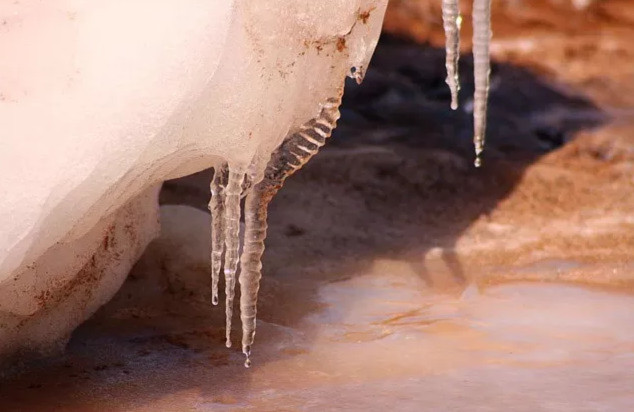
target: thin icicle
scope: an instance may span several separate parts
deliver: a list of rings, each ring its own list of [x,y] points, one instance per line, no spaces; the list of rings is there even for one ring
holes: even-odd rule
[[[245,207],[245,221],[246,225],[244,250],[241,259],[241,269],[240,280],[241,294],[240,303],[242,327],[242,350],[246,357],[245,366],[250,367],[250,359],[251,347],[254,341],[256,325],[257,298],[261,276],[261,259],[264,249],[264,242],[267,227],[266,220],[268,203],[282,186],[285,179],[303,166],[323,146],[335,127],[340,115],[338,108],[342,99],[338,98],[329,100],[323,107],[319,117],[310,121],[302,127],[300,131],[287,138],[273,154],[265,172],[264,178],[247,197]]]
[[[450,89],[451,93],[451,108],[455,111],[458,107],[458,95],[460,88],[458,70],[460,35],[460,28],[462,19],[460,15],[459,4],[459,0],[442,0],[442,14],[445,34],[446,36],[446,65],[447,75],[446,82]]]
[[[481,165],[481,154],[484,148],[486,127],[487,104],[489,88],[490,62],[489,46],[491,37],[490,12],[491,0],[474,0],[473,7],[473,40],[474,74],[475,89],[474,96],[474,141],[476,158],[474,163],[477,168]]]
[[[212,305],[218,305],[218,287],[220,271],[222,263],[221,259],[225,244],[225,223],[224,214],[225,192],[225,187],[227,183],[228,173],[227,163],[224,164],[214,169],[214,176],[210,185],[211,197],[209,208],[211,212],[212,222],[212,243],[211,262],[212,284]]]
[[[230,348],[231,344],[230,336],[231,332],[233,309],[233,303],[235,292],[235,280],[239,258],[239,247],[240,211],[240,201],[242,189],[242,185],[245,175],[243,170],[236,171],[229,167],[228,176],[228,182],[225,191],[225,203],[224,207],[225,221],[225,259],[224,266],[225,282],[226,304],[226,346]]]

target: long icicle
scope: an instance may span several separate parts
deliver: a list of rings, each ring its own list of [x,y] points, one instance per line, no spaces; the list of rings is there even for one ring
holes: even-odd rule
[[[236,171],[229,167],[228,178],[228,182],[225,191],[225,220],[226,224],[225,247],[226,246],[224,267],[225,283],[226,305],[225,311],[226,315],[226,346],[231,348],[231,341],[230,337],[232,324],[233,308],[233,304],[235,293],[235,284],[239,253],[240,206],[240,202],[242,189],[242,185],[245,175],[244,171],[240,170]]]
[[[245,211],[245,221],[246,225],[244,250],[241,259],[241,271],[239,280],[241,289],[240,303],[242,327],[242,350],[246,357],[245,366],[250,367],[250,359],[251,347],[254,341],[256,326],[257,298],[261,276],[261,258],[264,251],[264,242],[267,226],[266,221],[268,204],[283,184],[285,179],[301,168],[310,158],[316,154],[330,136],[340,115],[338,109],[341,102],[341,97],[335,99],[331,99],[324,105],[318,118],[312,120],[303,126],[300,131],[285,140],[272,156],[267,166],[263,180],[255,186],[253,190],[247,197]]]
[[[442,11],[443,23],[446,39],[446,65],[447,75],[446,82],[450,89],[451,95],[451,108],[455,111],[458,107],[458,94],[460,89],[458,69],[458,63],[460,52],[460,29],[462,19],[460,15],[459,4],[459,0],[442,0]]]
[[[225,221],[224,217],[225,189],[227,182],[227,175],[228,171],[227,164],[225,163],[214,169],[214,175],[210,185],[211,199],[209,204],[212,220],[212,225],[211,229],[212,233],[211,270],[212,278],[212,305],[218,305],[218,287],[221,265],[222,267],[222,256],[225,244]]]
[[[273,190],[266,194],[263,186],[258,185],[247,196],[245,203],[245,226],[246,224],[244,247],[241,259],[241,270],[239,279],[241,292],[240,301],[240,309],[243,332],[242,341],[243,352],[246,356],[245,367],[250,367],[250,358],[251,346],[254,340],[256,321],[256,306],[262,267],[261,259],[265,248],[264,244],[267,228],[267,214],[268,204],[274,194]]]
[[[490,63],[490,57],[489,48],[491,36],[490,13],[491,0],[474,0],[473,7],[473,45],[474,67],[474,81],[475,85],[474,100],[474,141],[476,158],[474,163],[477,168],[481,165],[481,154],[484,148],[485,140],[487,108],[487,104],[489,89]]]

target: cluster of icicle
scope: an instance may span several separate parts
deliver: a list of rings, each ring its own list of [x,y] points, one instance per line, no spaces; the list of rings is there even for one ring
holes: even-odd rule
[[[231,347],[231,333],[236,279],[239,261],[241,265],[239,280],[241,291],[240,306],[242,326],[242,350],[246,357],[245,366],[250,367],[250,355],[256,328],[256,306],[262,267],[261,258],[264,251],[264,241],[266,237],[268,204],[281,187],[285,179],[303,166],[323,146],[335,127],[339,116],[341,96],[323,105],[320,115],[303,126],[300,131],[286,138],[279,148],[273,153],[266,169],[263,180],[253,185],[253,179],[248,170],[236,170],[226,163],[216,169],[210,187],[212,196],[209,206],[212,216],[212,250],[211,255],[212,277],[212,304],[218,305],[218,290],[221,268],[224,268],[226,307],[226,346]],[[473,43],[475,90],[474,97],[474,124],[475,166],[480,167],[484,143],[490,67],[489,56],[489,44],[491,36],[490,21],[490,0],[474,0],[473,11]],[[447,83],[451,92],[451,108],[455,110],[458,106],[459,80],[458,76],[459,40],[461,20],[458,0],[442,0],[444,29],[446,34],[446,53]],[[243,251],[239,258],[240,202],[245,197],[245,227]]]
[[[484,148],[485,138],[487,104],[489,88],[490,62],[489,51],[489,45],[491,37],[490,16],[491,0],[473,0],[473,43],[474,77],[475,90],[473,104],[474,129],[475,163],[476,168],[481,166],[481,155]],[[442,0],[442,7],[443,23],[446,36],[446,61],[447,77],[446,82],[451,90],[451,108],[455,111],[458,107],[458,93],[460,88],[459,83],[458,70],[460,26],[462,21],[459,8],[459,0]]]
[[[229,165],[225,164],[215,170],[211,186],[212,197],[209,206],[212,216],[212,304],[218,305],[218,287],[223,253],[226,305],[226,346],[231,347],[231,332],[237,268],[240,260],[241,268],[239,280],[241,290],[240,307],[242,326],[242,350],[246,357],[245,366],[250,367],[250,354],[256,327],[256,306],[262,267],[261,258],[264,251],[264,241],[266,236],[268,204],[281,187],[285,179],[303,166],[323,146],[335,127],[340,115],[338,110],[341,100],[340,96],[326,102],[322,107],[320,115],[302,126],[299,131],[288,137],[272,155],[266,169],[262,180],[253,186],[248,171],[235,171]],[[239,260],[240,200],[245,196],[245,227],[243,251]]]

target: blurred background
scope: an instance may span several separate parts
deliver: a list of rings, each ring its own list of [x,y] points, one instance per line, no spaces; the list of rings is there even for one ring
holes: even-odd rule
[[[322,152],[290,179],[271,205],[253,370],[243,370],[239,349],[224,349],[223,307],[212,307],[208,284],[209,220],[207,208],[211,170],[166,183],[161,194],[163,235],[151,245],[117,296],[76,332],[65,356],[34,365],[37,374],[20,375],[0,386],[0,402],[4,410],[41,410],[42,405],[68,410],[166,410],[373,410],[387,407],[406,410],[599,410],[633,409],[634,323],[634,189],[634,3],[628,0],[492,0],[492,69],[487,138],[482,168],[473,168],[471,97],[473,93],[470,4],[461,1],[463,15],[460,108],[450,111],[444,59],[444,37],[439,0],[390,0],[383,33],[363,85],[347,84],[339,127]]]

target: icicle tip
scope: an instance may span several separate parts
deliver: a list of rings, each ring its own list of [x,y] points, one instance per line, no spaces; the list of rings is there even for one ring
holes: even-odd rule
[[[249,345],[244,345],[243,348],[243,353],[245,356],[246,357],[245,362],[244,364],[245,368],[249,368],[251,365],[250,355],[251,353],[251,346]]]

